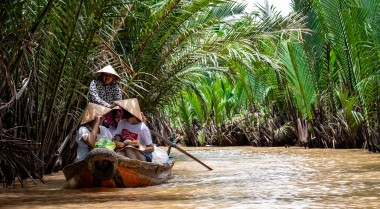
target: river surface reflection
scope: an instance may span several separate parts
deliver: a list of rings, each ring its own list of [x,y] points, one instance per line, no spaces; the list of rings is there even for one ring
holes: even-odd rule
[[[65,180],[61,172],[45,176],[46,184],[35,185],[28,181],[26,188],[22,189],[18,187],[9,189],[0,188],[0,208],[165,208],[197,208],[201,209],[214,208],[365,208],[380,208],[380,155],[363,150],[304,149],[298,148],[212,147],[205,148],[184,148],[190,153],[215,170],[211,171],[174,149],[172,149],[172,155],[176,160],[172,173],[173,177],[166,183],[161,185],[142,188],[114,189],[95,188],[91,189],[72,190],[64,188]]]

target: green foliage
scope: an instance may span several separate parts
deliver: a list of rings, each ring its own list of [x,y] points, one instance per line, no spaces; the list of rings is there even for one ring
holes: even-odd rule
[[[190,111],[191,112],[190,108],[191,108],[189,103],[187,103],[183,98],[182,100],[181,98],[180,103],[178,106],[179,116],[182,120],[181,122],[187,127],[190,127],[191,125],[191,119],[192,119],[191,115]]]
[[[1,23],[2,29],[0,33],[0,63],[1,73],[6,76],[5,82],[0,85],[1,99],[0,108],[1,130],[7,130],[0,133],[1,140],[9,141],[28,141],[39,145],[37,149],[30,149],[26,160],[43,162],[44,166],[33,169],[18,167],[26,163],[19,158],[12,158],[12,155],[4,155],[3,162],[8,165],[13,159],[19,163],[13,163],[14,167],[13,172],[16,177],[20,171],[33,173],[37,170],[40,178],[45,173],[50,173],[55,165],[55,156],[63,154],[66,146],[66,154],[65,162],[71,162],[76,150],[70,151],[73,133],[76,131],[82,109],[86,104],[87,87],[91,78],[91,56],[96,52],[94,46],[100,43],[97,34],[118,16],[119,10],[126,2],[117,0],[111,1],[41,1],[6,1],[1,4]],[[19,149],[25,151],[25,147],[20,145]],[[101,63],[95,67],[101,67],[106,63]]]
[[[285,84],[291,94],[291,100],[295,100],[298,108],[302,114],[304,118],[312,119],[311,106],[313,104],[315,96],[315,87],[313,81],[312,72],[313,70],[309,67],[307,59],[305,54],[300,44],[298,43],[286,42],[280,49],[280,57],[283,62],[285,67],[282,76]]]
[[[339,116],[343,116],[339,118],[343,125],[344,124],[347,131],[352,140],[353,140],[358,129],[363,121],[363,118],[360,112],[356,111],[357,98],[354,96],[349,97],[349,92],[347,91],[343,92],[337,91],[336,93],[339,99],[340,99],[341,107],[341,115],[337,115]]]
[[[379,59],[379,52],[378,48],[379,38],[379,27],[377,23],[379,20],[379,0],[344,0],[346,1],[335,0],[331,1],[297,1],[298,10],[308,17],[308,26],[314,31],[313,35],[307,36],[303,45],[307,52],[310,58],[309,62],[315,66],[319,92],[327,97],[325,109],[332,115],[336,115],[337,112],[343,112],[349,128],[352,136],[356,131],[358,126],[354,124],[361,120],[359,115],[363,115],[364,119],[367,123],[367,127],[373,127],[366,130],[369,133],[378,128],[378,105],[373,105],[378,102],[378,93],[379,85],[376,76],[372,76],[378,74]],[[346,98],[355,98],[355,109],[360,110],[356,116],[356,122],[350,117],[352,108],[347,108],[348,103],[341,100],[334,100],[335,89],[339,89],[340,95],[346,95]],[[343,109],[337,111],[338,107]]]
[[[75,142],[71,139],[77,128],[82,110],[87,102],[87,88],[93,72],[106,64],[111,64],[121,74],[124,97],[139,97],[143,112],[149,117],[161,117],[163,111],[176,118],[175,125],[179,123],[190,133],[196,122],[200,123],[200,128],[217,131],[211,134],[220,140],[226,123],[244,117],[249,118],[248,114],[263,112],[270,113],[260,117],[261,120],[273,120],[277,117],[286,120],[296,119],[298,111],[303,119],[314,119],[313,107],[320,105],[329,121],[344,124],[352,140],[365,122],[365,132],[375,138],[374,130],[379,130],[380,100],[379,77],[380,5],[378,0],[368,0],[294,1],[294,7],[298,12],[283,17],[271,7],[259,6],[257,11],[244,15],[245,5],[228,0],[200,0],[130,1],[39,0],[35,1],[5,1],[0,4],[0,71],[5,79],[0,85],[0,140],[14,141],[13,148],[19,146],[22,154],[28,152],[27,147],[32,146],[29,157],[32,162],[45,162],[44,166],[33,169],[26,162],[5,151],[1,155],[1,162],[12,166],[16,177],[23,171],[40,174],[49,173],[55,165],[55,155],[65,155],[63,164],[70,163],[76,151],[71,149]],[[283,139],[291,129],[289,124],[282,121],[274,136]],[[207,142],[208,132],[202,132],[194,138],[202,144]],[[28,141],[28,146],[18,143]],[[5,170],[0,165],[0,173]]]

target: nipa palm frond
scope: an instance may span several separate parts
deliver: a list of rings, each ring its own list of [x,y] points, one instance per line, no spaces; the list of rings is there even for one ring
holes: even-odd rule
[[[288,88],[290,88],[298,105],[299,110],[304,114],[304,117],[312,118],[311,111],[311,105],[314,101],[315,93],[314,83],[309,81],[313,80],[312,74],[303,50],[300,46],[300,44],[287,42],[283,47],[281,55],[280,55],[285,67],[282,75],[287,81]]]
[[[294,132],[294,128],[290,122],[287,123],[274,130],[274,141],[280,141],[285,139],[288,138],[291,133]]]
[[[42,181],[41,170],[39,170],[44,163],[40,161],[36,155],[34,154],[38,147],[38,144],[30,141],[22,140],[6,140],[8,141],[0,140],[0,181],[4,182],[8,186],[13,183],[14,185],[14,178],[17,178],[23,187],[23,179],[28,177],[32,179],[37,178]]]

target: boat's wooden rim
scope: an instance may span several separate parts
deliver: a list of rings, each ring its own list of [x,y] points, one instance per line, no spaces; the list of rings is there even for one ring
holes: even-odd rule
[[[173,166],[175,162],[174,158],[169,158],[168,162],[164,163],[156,163],[144,161],[142,161],[135,159],[131,159],[124,156],[118,155],[117,156],[117,166],[121,166],[127,168],[133,169],[135,170],[146,171],[151,170],[153,175],[154,174],[161,173],[170,170]],[[86,159],[81,161],[75,162],[66,166],[62,170],[64,174],[66,179],[70,179],[76,175],[81,171],[88,169],[88,165],[87,158]],[[107,157],[108,157],[106,153],[99,153],[99,156],[100,155],[104,154],[106,158]],[[144,172],[142,173],[149,174],[149,172],[148,172]]]

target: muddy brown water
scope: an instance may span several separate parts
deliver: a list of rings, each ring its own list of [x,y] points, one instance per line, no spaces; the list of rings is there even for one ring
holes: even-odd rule
[[[142,188],[111,189],[99,188],[72,190],[64,188],[65,180],[61,172],[45,176],[46,184],[39,184],[35,185],[27,180],[25,188],[0,188],[0,208],[145,208],[197,208],[201,209],[216,208],[316,208],[380,208],[380,154],[370,153],[365,150],[345,150],[289,148],[220,147],[208,147],[204,148],[186,148],[187,151],[215,170],[209,171],[201,165],[176,150],[172,150],[172,156],[177,159],[172,172],[173,176],[165,184]]]

